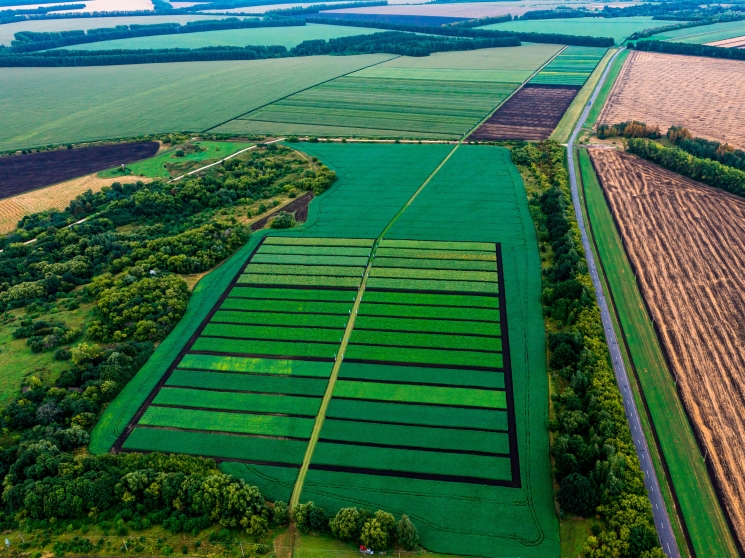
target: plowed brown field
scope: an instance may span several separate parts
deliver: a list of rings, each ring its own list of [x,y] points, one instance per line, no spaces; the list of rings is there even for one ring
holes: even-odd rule
[[[727,142],[739,148],[745,148],[745,61],[741,61],[635,51],[630,54],[621,71],[599,119],[599,123],[612,124],[632,120],[637,120],[653,125],[659,125],[663,132],[671,125],[684,125],[696,136],[716,141]]]
[[[647,304],[676,378],[683,403],[693,424],[722,500],[741,544],[745,543],[745,272],[745,200],[685,178],[630,155],[613,150],[590,150],[591,157]]]

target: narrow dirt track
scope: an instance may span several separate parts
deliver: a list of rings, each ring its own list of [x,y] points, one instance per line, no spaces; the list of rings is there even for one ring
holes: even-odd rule
[[[590,154],[650,311],[676,378],[683,402],[707,455],[707,462],[741,545],[745,540],[745,375],[745,199],[687,179],[628,154],[609,150],[590,150]]]

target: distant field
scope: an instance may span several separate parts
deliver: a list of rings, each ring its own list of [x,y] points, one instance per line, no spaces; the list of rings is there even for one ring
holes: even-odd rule
[[[587,18],[557,19],[535,20],[520,20],[489,25],[480,28],[508,31],[533,32],[540,33],[559,33],[563,34],[614,38],[617,44],[621,44],[628,36],[635,32],[673,24],[681,22],[654,20],[650,17],[595,18],[589,17]]]
[[[348,36],[376,33],[381,30],[354,27],[309,24],[301,27],[285,27],[242,29],[234,29],[193,33],[130,38],[79,45],[72,47],[77,50],[189,48],[199,48],[211,46],[281,45],[290,48],[306,40],[330,39]]]
[[[592,73],[608,49],[589,47],[569,46],[541,70],[529,83],[533,84],[556,85],[571,85],[582,86]]]
[[[644,40],[666,40],[676,42],[680,42],[700,44],[737,37],[745,34],[745,21],[735,21],[681,29],[662,33],[647,38]]]
[[[560,48],[556,45],[531,45],[522,47],[489,49],[468,52],[439,53],[423,58],[401,57],[320,85],[256,110],[211,131],[280,134],[304,133],[324,135],[365,135],[391,137],[457,138],[466,132],[490,112]]]
[[[162,132],[205,130],[260,106],[318,83],[388,59],[391,55],[362,55],[339,57],[326,56],[250,61],[198,62],[67,68],[3,68],[0,72],[0,88],[4,93],[0,98],[0,149],[20,148],[56,143],[84,141]]]
[[[174,15],[113,17],[101,18],[73,18],[26,21],[0,25],[0,43],[9,46],[14,38],[14,34],[20,31],[47,32],[56,32],[72,30],[86,30],[94,28],[111,27],[134,24],[147,25],[163,23],[178,23],[183,24],[189,21],[195,21],[213,19],[222,19],[229,16],[210,15],[208,16],[195,14],[196,15]]]
[[[686,126],[693,135],[716,141],[727,142],[736,147],[745,148],[745,131],[742,126],[742,107],[745,102],[745,66],[740,61],[636,51],[628,56],[597,123],[613,124],[630,120],[637,120],[652,125],[659,125],[663,133],[672,125]]]

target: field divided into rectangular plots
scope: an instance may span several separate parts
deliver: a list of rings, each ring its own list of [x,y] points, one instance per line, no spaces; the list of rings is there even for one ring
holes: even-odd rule
[[[560,48],[556,45],[532,45],[525,47],[486,49],[488,55],[472,52],[438,53],[430,56],[434,61],[401,64],[397,59],[352,73],[290,96],[246,114],[213,130],[217,132],[286,134],[349,135],[454,139],[460,137],[487,115],[525,81]],[[509,60],[510,56],[521,59],[518,65]]]
[[[563,51],[540,71],[529,83],[533,84],[564,85],[583,85],[605,53],[605,48],[570,46]]]
[[[135,420],[133,429],[117,443],[124,451],[159,451],[209,456],[219,461],[236,462],[232,467],[250,466],[255,473],[287,479],[283,486],[271,485],[267,494],[287,500],[305,452],[343,333],[371,252],[372,240],[268,237],[259,245],[239,275],[172,368],[165,376]]]
[[[314,470],[494,486],[520,486],[520,480],[509,364],[504,305],[500,298],[497,246],[493,243],[385,240],[379,242],[337,382],[309,469]]]

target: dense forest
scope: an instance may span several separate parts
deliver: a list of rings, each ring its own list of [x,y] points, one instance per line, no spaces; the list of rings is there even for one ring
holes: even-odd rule
[[[634,138],[627,140],[626,151],[641,157],[679,174],[740,196],[745,196],[745,171],[723,164],[717,160],[695,156],[680,147],[666,147],[654,141]],[[685,145],[694,149],[689,142]]]
[[[604,527],[595,526],[585,551],[586,558],[624,557],[659,558],[664,557],[653,523],[652,513],[622,402],[611,366],[600,317],[571,205],[563,148],[559,143],[547,141],[513,148],[512,158],[526,177],[531,214],[536,226],[544,267],[542,300],[544,308],[550,353],[549,368],[556,390],[552,396],[553,418],[550,422],[555,477],[559,485],[558,499],[562,512],[587,517],[600,516]]]
[[[657,41],[638,41],[637,43],[628,43],[628,48],[642,51],[699,56],[739,60],[745,60],[745,50],[741,49],[710,46],[702,44],[693,44],[677,42]]]

